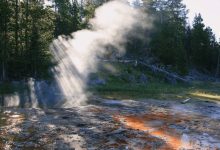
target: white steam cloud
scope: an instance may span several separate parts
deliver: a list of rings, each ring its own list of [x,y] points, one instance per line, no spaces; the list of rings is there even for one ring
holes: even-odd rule
[[[122,1],[111,1],[98,8],[95,12],[95,18],[91,19],[90,22],[92,29],[90,30],[83,30],[73,33],[71,37],[60,37],[56,40],[55,40],[51,46],[51,49],[55,57],[55,59],[58,63],[56,67],[54,67],[54,72],[56,81],[61,91],[63,97],[62,106],[65,107],[70,107],[84,103],[87,99],[86,88],[87,80],[90,73],[96,72],[98,62],[98,58],[103,56],[104,54],[109,53],[105,46],[111,45],[115,47],[118,51],[118,53],[123,54],[125,51],[124,46],[123,46],[126,41],[126,34],[130,33],[135,27],[144,28],[148,27],[147,19],[143,12],[137,9],[134,9],[127,4],[126,2]]]

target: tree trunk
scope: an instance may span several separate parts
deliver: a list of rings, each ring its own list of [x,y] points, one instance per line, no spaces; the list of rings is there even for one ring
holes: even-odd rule
[[[28,50],[28,23],[29,9],[29,0],[26,0],[25,13],[25,50]]]
[[[15,9],[15,53],[17,56],[18,52],[18,29],[19,31],[18,27],[19,29],[18,24],[18,12],[19,14],[18,5],[18,0],[16,0],[16,2],[15,6],[16,4]]]
[[[2,81],[5,81],[6,79],[6,72],[7,58],[7,54],[8,38],[8,23],[7,18],[8,20],[7,16],[8,17],[6,13],[4,16],[4,45],[2,51],[3,51],[2,54]],[[8,2],[9,1],[5,0],[6,7],[8,7]]]
[[[2,81],[5,81],[6,79],[5,65],[5,61],[3,59],[2,66]]]
[[[25,49],[24,50],[26,54],[29,49],[29,43],[28,30],[28,26],[29,20],[28,22],[29,18],[28,20],[29,12],[29,0],[26,0],[25,7]],[[24,67],[25,72],[28,72],[28,64],[26,63],[25,62]]]

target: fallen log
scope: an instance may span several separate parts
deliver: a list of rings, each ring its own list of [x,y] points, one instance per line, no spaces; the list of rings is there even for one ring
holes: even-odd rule
[[[140,64],[150,69],[154,72],[158,72],[164,74],[169,77],[174,79],[178,81],[180,81],[184,83],[190,83],[190,81],[179,76],[173,73],[171,73],[163,69],[157,67],[153,65],[150,65],[144,62],[136,60],[103,60],[101,61],[108,62],[115,62],[128,64],[129,63],[134,63],[135,67],[136,66]]]
[[[189,98],[184,100],[180,103],[185,104],[191,100],[191,98]]]
[[[154,72],[159,72],[164,74],[179,81],[186,83],[189,83],[189,81],[175,74],[169,72],[165,70],[152,65],[147,64],[141,61],[138,61],[138,63],[143,65],[147,67],[153,71]]]

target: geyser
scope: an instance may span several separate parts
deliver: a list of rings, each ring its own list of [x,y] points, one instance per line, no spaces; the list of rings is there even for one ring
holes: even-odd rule
[[[54,76],[62,95],[62,99],[59,104],[63,107],[71,107],[77,105],[84,104],[87,100],[87,96],[86,87],[87,81],[89,74],[97,71],[98,59],[107,53],[109,49],[105,48],[109,45],[114,46],[119,54],[123,54],[125,51],[123,46],[126,41],[126,35],[132,33],[131,31],[135,28],[144,28],[148,27],[147,18],[141,10],[132,8],[124,1],[111,1],[96,9],[94,18],[90,20],[92,30],[83,30],[72,33],[72,37],[67,37],[61,36],[52,43],[51,48],[53,54],[57,65],[53,69]]]

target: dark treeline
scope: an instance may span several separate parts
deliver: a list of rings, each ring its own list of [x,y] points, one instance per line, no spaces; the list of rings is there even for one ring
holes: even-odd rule
[[[150,35],[151,40],[150,40],[148,49],[152,54],[158,58],[160,63],[171,66],[174,70],[180,73],[185,74],[191,69],[196,69],[202,72],[218,76],[219,74],[220,45],[215,38],[215,36],[210,27],[205,27],[201,14],[197,14],[194,19],[192,26],[187,23],[187,15],[188,11],[186,7],[182,2],[182,0],[153,0],[147,2],[145,7],[147,7],[148,12],[153,15],[154,19],[154,28]]]
[[[90,28],[88,20],[93,17],[95,8],[108,0],[85,0],[80,2],[76,0],[54,0],[52,6],[45,6],[42,0],[0,0],[0,80],[17,80],[24,79],[29,77],[40,78],[48,77],[48,71],[51,65],[51,56],[49,46],[53,39],[60,35],[69,35],[73,32],[81,29]],[[144,56],[150,54],[157,58],[157,62],[165,66],[172,66],[172,69],[181,73],[186,73],[191,69],[196,69],[203,72],[219,75],[220,61],[219,44],[216,40],[214,35],[210,27],[205,27],[202,17],[199,13],[195,18],[192,26],[187,25],[187,10],[181,0],[147,0],[140,9],[143,9],[154,18],[154,26],[152,30],[146,32],[144,39],[130,38],[127,44],[128,53]],[[134,6],[138,6],[137,1]]]
[[[84,6],[80,5],[77,0],[57,0],[53,1],[53,5],[46,6],[42,0],[1,0],[0,3],[0,81],[14,80],[18,80],[23,79],[30,77],[39,78],[43,78],[48,77],[48,73],[49,67],[52,65],[51,60],[51,56],[49,46],[53,39],[62,34],[67,35],[73,32],[82,28],[87,28],[88,19],[93,16],[91,15],[94,11],[96,5],[91,2],[86,2]],[[84,21],[81,20],[85,17]]]
[[[17,0],[1,0],[0,3],[0,67],[0,73],[1,80],[22,79],[26,77],[41,77],[45,76],[48,68],[50,64],[50,55],[48,47],[53,38],[55,27],[54,22],[55,18],[55,14],[52,10],[48,8],[44,8],[40,2],[36,0],[23,0],[25,1]]]

